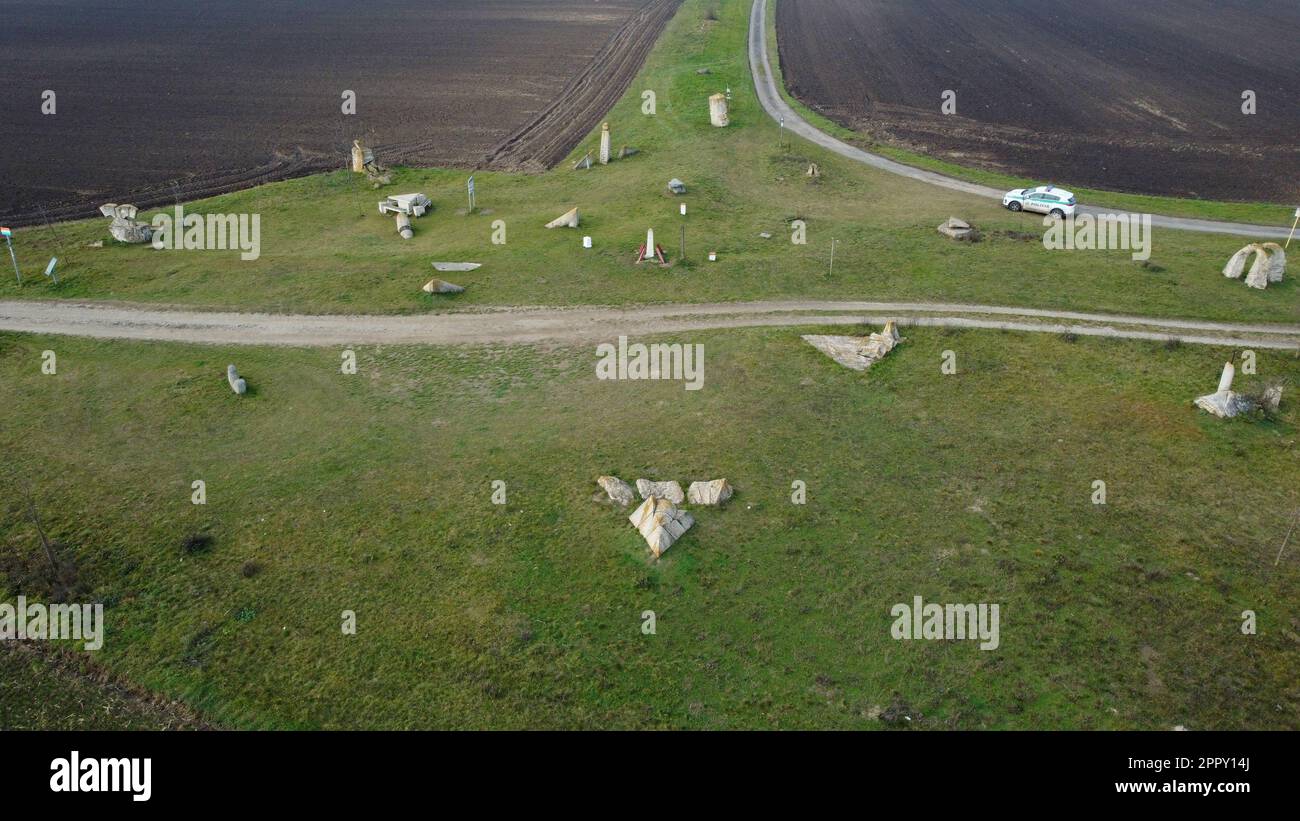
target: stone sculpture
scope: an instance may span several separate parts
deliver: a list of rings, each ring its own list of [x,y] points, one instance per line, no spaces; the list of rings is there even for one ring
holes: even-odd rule
[[[245,395],[247,388],[246,381],[238,375],[236,367],[231,363],[227,369],[227,374],[228,382],[233,392],[239,395]]]
[[[674,504],[680,504],[686,499],[679,483],[675,481],[661,482],[655,482],[645,479],[638,479],[636,483],[637,490],[643,499],[654,496],[666,499]]]
[[[654,496],[649,496],[628,518],[645,539],[653,555],[658,558],[694,524],[693,518],[689,512],[677,508],[672,501]]]
[[[635,501],[633,490],[628,484],[617,477],[601,475],[596,479],[597,483],[607,495],[609,500],[625,508]]]
[[[691,482],[687,491],[687,500],[692,504],[709,506],[718,505],[727,501],[733,494],[733,488],[725,478],[724,479]]]
[[[866,337],[807,335],[801,336],[804,340],[840,364],[853,370],[864,371],[888,354],[895,346],[904,341],[899,333],[895,322],[889,320],[880,333],[872,333]]]

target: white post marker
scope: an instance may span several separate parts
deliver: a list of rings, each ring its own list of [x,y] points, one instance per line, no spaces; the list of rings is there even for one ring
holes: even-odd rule
[[[15,253],[12,246],[12,233],[11,228],[0,226],[0,237],[3,237],[6,243],[19,286],[22,283],[20,271],[16,259]]]
[[[469,205],[469,211],[473,212],[476,206],[476,194],[474,177],[471,175],[468,179],[467,185]]]
[[[58,258],[56,257],[52,257],[45,270],[44,275],[48,278],[52,279],[55,284],[58,284],[58,281],[56,269]]]

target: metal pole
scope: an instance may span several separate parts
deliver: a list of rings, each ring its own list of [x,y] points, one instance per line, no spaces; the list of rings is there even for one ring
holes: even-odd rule
[[[830,261],[830,265],[828,273],[828,278],[833,276],[834,253],[835,251],[836,241],[833,237],[832,242]]]
[[[685,262],[686,256],[686,226],[684,221],[681,226],[681,248],[680,259]]]
[[[1297,208],[1295,214],[1296,219],[1290,232],[1284,248],[1289,248],[1289,244],[1296,231],[1298,225],[1300,225],[1300,208]]]
[[[15,254],[10,237],[6,236],[5,239],[17,279],[18,284],[21,286],[22,283],[21,276]]]

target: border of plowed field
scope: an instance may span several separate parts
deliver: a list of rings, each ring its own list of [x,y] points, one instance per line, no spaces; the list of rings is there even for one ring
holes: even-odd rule
[[[653,0],[631,16],[587,65],[539,115],[497,145],[476,168],[506,171],[544,171],[563,159],[625,92],[682,0]],[[339,169],[342,159],[325,153],[298,150],[279,154],[269,162],[248,169],[215,171],[183,180],[139,188],[118,200],[132,203],[143,210],[179,202],[188,202],[278,181]],[[20,227],[99,216],[100,199],[92,199],[52,206],[40,213],[6,217],[5,225]],[[374,147],[378,160],[388,165],[411,163],[432,146],[430,139]]]
[[[637,74],[663,29],[675,14],[682,0],[654,0],[631,17],[581,73],[572,80],[551,105],[529,123],[490,152],[482,167],[497,170],[544,170],[555,165],[587,134],[624,93]]]

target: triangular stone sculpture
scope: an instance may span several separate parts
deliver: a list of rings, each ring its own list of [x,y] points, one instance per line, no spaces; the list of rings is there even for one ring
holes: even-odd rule
[[[548,229],[563,227],[574,228],[579,227],[580,221],[579,210],[575,207],[558,218],[552,221],[545,226]]]
[[[693,518],[689,512],[678,509],[672,502],[650,495],[628,518],[645,539],[653,555],[658,558],[694,524]]]

